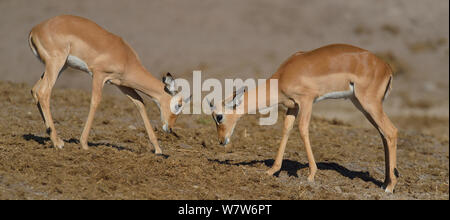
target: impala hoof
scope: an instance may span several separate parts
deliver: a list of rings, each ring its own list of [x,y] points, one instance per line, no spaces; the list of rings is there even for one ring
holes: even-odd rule
[[[159,156],[160,155],[162,155],[162,150],[158,148],[154,150],[156,151],[154,153]]]
[[[83,150],[89,150],[88,144],[81,144]]]
[[[393,189],[386,188],[385,191],[385,192],[389,194],[393,194]]]
[[[393,194],[394,192],[394,188],[396,187],[392,184],[389,184],[389,185],[382,187],[384,188],[386,193]]]
[[[63,149],[64,145],[64,141],[62,139],[58,138],[57,139],[57,140],[53,142],[54,144],[53,143],[54,148],[59,149]]]
[[[270,169],[266,171],[266,174],[270,176],[272,176],[279,170],[274,169]]]

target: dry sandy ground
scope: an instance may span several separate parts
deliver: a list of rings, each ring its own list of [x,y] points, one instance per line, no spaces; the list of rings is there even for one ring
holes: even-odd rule
[[[23,198],[57,199],[62,198],[116,199],[120,198],[191,199],[395,199],[448,199],[449,147],[449,0],[386,0],[372,1],[350,0],[278,0],[168,1],[118,0],[0,0],[0,117],[0,187],[0,198],[16,199]],[[27,36],[31,28],[42,21],[60,14],[72,14],[90,18],[108,30],[121,36],[135,48],[147,68],[158,77],[169,71],[176,76],[191,80],[193,70],[202,70],[203,78],[268,78],[290,54],[300,50],[310,50],[330,43],[348,43],[370,50],[388,61],[396,71],[392,92],[385,103],[385,110],[400,130],[399,151],[399,167],[401,178],[395,195],[385,195],[378,187],[384,176],[384,157],[380,138],[361,113],[346,101],[328,101],[315,105],[311,130],[312,143],[320,171],[314,184],[306,183],[306,156],[297,131],[293,132],[289,140],[284,168],[277,177],[268,177],[263,173],[273,162],[279,142],[281,118],[276,126],[256,126],[257,118],[252,115],[240,121],[231,148],[223,149],[217,145],[215,128],[208,115],[184,115],[178,122],[180,139],[158,132],[166,157],[158,157],[152,154],[140,119],[133,105],[109,85],[105,90],[111,95],[103,100],[90,141],[92,149],[86,152],[79,149],[78,139],[88,110],[91,80],[88,75],[68,69],[57,81],[55,93],[52,100],[52,110],[58,130],[66,141],[66,148],[61,151],[52,149],[36,107],[32,103],[30,88],[42,74],[43,67],[28,49]],[[148,104],[152,119],[158,124],[159,113],[152,104]],[[240,135],[245,127],[251,137],[245,138]]]
[[[309,183],[306,179],[308,172],[306,155],[298,133],[293,131],[288,142],[282,170],[274,177],[264,173],[273,163],[281,133],[282,119],[275,126],[258,126],[257,116],[247,116],[239,122],[232,140],[233,145],[225,148],[218,145],[213,120],[208,116],[182,115],[175,130],[180,138],[161,132],[159,121],[153,121],[165,156],[158,156],[153,153],[138,113],[133,104],[126,99],[113,96],[105,96],[99,109],[89,141],[90,151],[80,149],[79,138],[88,109],[90,95],[82,90],[54,90],[52,106],[56,127],[66,144],[63,150],[54,149],[44,130],[44,125],[29,93],[31,87],[21,84],[0,82],[0,103],[6,104],[0,110],[0,199],[449,199],[449,158],[448,139],[441,139],[415,132],[400,131],[398,143],[398,165],[400,177],[395,194],[386,194],[380,187],[384,178],[384,155],[381,140],[375,130],[356,127],[337,121],[313,118],[311,125],[311,141],[319,169],[315,183]],[[149,104],[150,118],[158,119],[159,113],[154,104]],[[242,135],[246,128],[248,137]]]

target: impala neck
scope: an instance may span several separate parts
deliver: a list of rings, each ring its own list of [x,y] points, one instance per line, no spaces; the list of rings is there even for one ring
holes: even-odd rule
[[[166,92],[165,93],[164,88],[165,86],[163,82],[155,77],[148,71],[144,68],[143,67],[133,73],[129,75],[130,80],[127,81],[131,82],[131,83],[130,87],[134,88],[144,93],[160,103],[168,99],[170,100],[171,96]]]
[[[278,96],[279,92],[278,89],[271,92],[270,85],[270,78],[262,85],[260,85],[255,88],[245,92],[243,96],[244,101],[243,105],[239,106],[239,107],[243,106],[243,114],[254,114],[259,111],[272,107],[279,104]],[[259,95],[262,98],[258,98]],[[258,94],[261,93],[261,95]]]

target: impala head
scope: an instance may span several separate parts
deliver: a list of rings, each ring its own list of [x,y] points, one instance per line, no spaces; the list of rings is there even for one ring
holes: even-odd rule
[[[175,80],[170,73],[166,73],[168,74],[161,79],[165,85],[163,90],[170,96],[165,96],[160,101],[159,105],[161,113],[161,120],[163,124],[163,130],[166,132],[171,133],[174,125],[178,116],[182,111],[185,105],[191,101],[192,95],[183,100],[182,94],[176,90]]]
[[[243,88],[233,94],[233,98],[231,101],[227,101],[221,102],[219,106],[214,105],[214,103],[208,101],[211,109],[213,120],[215,121],[218,135],[219,143],[224,146],[229,143],[234,130],[236,124],[238,120],[242,115],[236,112],[236,108],[243,104],[241,99],[246,89]]]

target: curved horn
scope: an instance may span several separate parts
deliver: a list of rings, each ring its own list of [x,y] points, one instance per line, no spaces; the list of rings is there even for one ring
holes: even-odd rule
[[[191,94],[190,96],[183,100],[185,104],[187,104],[192,101],[192,99],[193,95]]]

